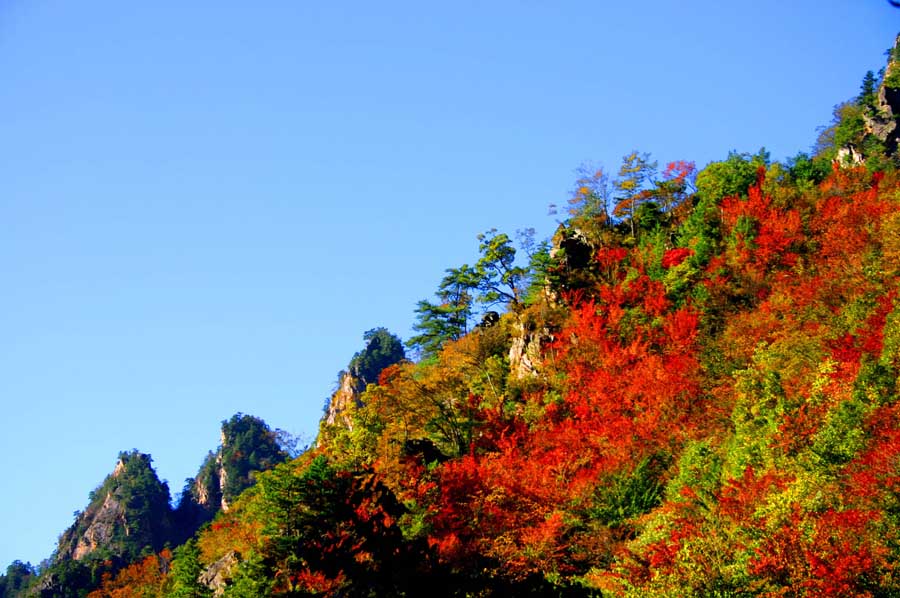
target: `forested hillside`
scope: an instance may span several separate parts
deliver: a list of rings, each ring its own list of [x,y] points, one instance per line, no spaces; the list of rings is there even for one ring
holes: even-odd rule
[[[683,160],[660,165],[650,155],[631,150],[616,170],[586,172],[576,182],[554,237],[542,242],[526,231],[514,238],[492,229],[478,237],[479,261],[450,267],[432,298],[418,302],[414,337],[405,343],[381,327],[366,332],[327,408],[316,443],[300,456],[290,460],[263,423],[237,418],[225,425],[228,438],[183,491],[180,508],[144,517],[133,510],[164,508],[147,498],[162,492],[144,454],[122,454],[123,473],[139,462],[141,497],[124,496],[116,473],[96,491],[84,516],[103,511],[149,526],[114,527],[88,551],[82,528],[94,525],[80,515],[45,572],[15,562],[0,580],[0,596],[177,597],[200,596],[884,596],[900,596],[900,152],[900,46],[895,47],[884,72],[864,76],[859,96],[837,107],[811,153],[773,162],[766,151],[731,154],[702,168]],[[95,549],[106,564],[75,580],[61,581],[63,573],[85,566]],[[250,426],[255,430],[252,450],[234,448]]]

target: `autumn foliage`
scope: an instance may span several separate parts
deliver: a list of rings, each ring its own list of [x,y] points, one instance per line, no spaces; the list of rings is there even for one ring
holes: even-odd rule
[[[900,405],[896,402],[900,340],[900,265],[882,256],[900,255],[897,178],[837,167],[821,184],[800,189],[760,168],[745,192],[722,197],[700,216],[674,199],[651,229],[604,214],[591,215],[607,242],[594,248],[578,273],[560,261],[547,267],[547,297],[445,345],[429,360],[392,364],[363,394],[346,427],[329,429],[326,444],[267,475],[198,539],[202,560],[209,564],[234,549],[241,556],[229,587],[269,595],[365,596],[368,587],[390,596],[428,591],[437,596],[565,595],[570,596],[886,596],[900,592],[897,567],[900,548]],[[103,582],[110,597],[119,585],[155,584],[153,559]],[[673,193],[693,194],[693,164],[673,163],[664,173]],[[531,370],[521,369],[527,345]]]
[[[172,595],[196,582],[196,571],[218,566],[224,596],[663,596],[872,597],[900,595],[900,216],[898,175],[838,165],[817,184],[798,184],[777,165],[746,164],[725,184],[687,162],[671,162],[659,181],[646,182],[656,164],[634,153],[617,218],[602,171],[580,181],[569,219],[557,234],[558,251],[544,257],[540,300],[519,303],[458,338],[446,338],[422,361],[392,360],[342,413],[342,422],[325,426],[317,448],[266,473],[173,558],[167,550],[107,574],[89,598]],[[741,189],[718,197],[709,189],[730,188],[747,178]],[[174,584],[169,566],[187,575]]]

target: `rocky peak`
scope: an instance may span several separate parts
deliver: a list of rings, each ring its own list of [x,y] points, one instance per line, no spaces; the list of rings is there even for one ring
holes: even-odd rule
[[[333,393],[326,410],[324,421],[327,426],[340,426],[349,430],[353,429],[352,412],[353,408],[362,406],[361,396],[356,379],[349,372],[345,372],[341,375],[338,389]]]
[[[866,134],[872,135],[884,143],[886,155],[896,155],[900,144],[900,98],[900,35],[895,40],[894,47],[889,52],[889,59],[884,71],[884,75],[876,95],[874,108],[871,112],[864,114],[865,128]]]
[[[134,557],[147,547],[160,550],[171,534],[171,515],[168,486],[159,480],[152,466],[152,459],[149,455],[135,451],[121,453],[112,472],[96,490],[91,493],[89,506],[77,515],[74,523],[60,538],[56,558],[80,560],[90,557],[108,558],[113,556]]]
[[[281,448],[276,435],[262,419],[239,413],[229,420],[223,421],[220,437],[221,444],[215,452],[208,453],[196,477],[188,481],[188,487],[183,491],[178,510],[181,518],[195,527],[211,519],[219,510],[228,511],[233,500],[245,489],[253,484],[255,473],[269,469],[286,459],[287,455]]]

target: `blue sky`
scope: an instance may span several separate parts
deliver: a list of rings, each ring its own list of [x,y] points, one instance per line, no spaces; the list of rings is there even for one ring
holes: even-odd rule
[[[881,0],[634,2],[499,0],[491,2],[170,2],[0,0],[0,398],[3,432],[0,436],[0,568],[15,559],[37,562],[50,555],[59,536],[114,464],[118,451],[136,448],[153,455],[158,472],[176,493],[218,441],[219,423],[238,411],[263,417],[271,426],[312,437],[337,373],[362,346],[362,332],[380,325],[408,338],[417,300],[431,296],[445,269],[476,260],[478,233],[494,226],[509,233],[528,226],[547,236],[557,225],[547,206],[565,202],[579,166],[588,162],[614,168],[631,149],[650,152],[661,162],[684,158],[702,165],[734,149],[753,152],[765,145],[778,160],[809,148],[836,103],[856,95],[865,70],[878,70],[900,26],[900,12]]]

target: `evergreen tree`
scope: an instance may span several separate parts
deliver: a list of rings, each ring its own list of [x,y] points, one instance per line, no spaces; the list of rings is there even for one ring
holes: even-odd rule
[[[427,300],[420,301],[416,309],[417,320],[413,327],[419,334],[407,340],[407,346],[417,349],[424,358],[435,355],[446,341],[459,339],[468,332],[473,309],[474,292],[479,286],[480,277],[477,270],[467,265],[457,268],[447,269],[447,275],[442,279],[436,294],[439,302],[433,303]]]
[[[211,590],[200,582],[199,578],[203,571],[203,568],[199,561],[199,550],[194,539],[190,539],[175,551],[175,556],[171,570],[171,591],[167,594],[167,598],[207,598],[213,595]]]
[[[475,269],[478,281],[477,287],[479,292],[478,301],[488,307],[500,303],[505,303],[515,307],[521,304],[522,298],[523,285],[527,277],[528,272],[526,268],[515,265],[516,251],[509,237],[504,233],[498,233],[496,229],[492,229],[478,235],[479,244],[479,250],[482,256],[476,264]]]
[[[349,373],[356,381],[358,390],[363,391],[368,384],[378,383],[378,378],[382,370],[405,359],[405,351],[401,340],[382,326],[365,332],[363,338],[367,343],[365,348],[354,355],[349,364]]]
[[[226,501],[231,501],[247,488],[253,484],[255,472],[267,470],[286,460],[287,455],[279,446],[276,433],[261,419],[253,416],[237,413],[231,419],[222,422],[223,444],[221,448],[221,461],[226,473],[226,481],[221,493]]]
[[[863,109],[867,115],[874,116],[877,112],[877,81],[873,71],[869,70],[865,75],[861,84],[859,96],[857,98],[857,102]]]

